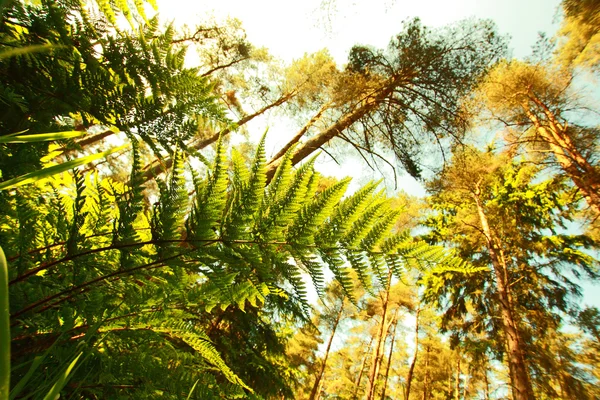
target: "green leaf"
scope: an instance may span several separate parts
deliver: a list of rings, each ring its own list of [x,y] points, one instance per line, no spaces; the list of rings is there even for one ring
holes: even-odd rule
[[[49,177],[89,163],[96,160],[101,159],[111,154],[130,146],[127,144],[100,153],[76,159],[57,165],[23,175],[4,182],[0,183],[0,190],[6,190],[15,188],[27,184],[36,182]]]
[[[8,292],[8,269],[6,259],[2,248],[0,248],[0,399],[8,399],[10,386],[10,342],[11,344],[10,327],[9,301]]]
[[[50,51],[64,46],[55,45],[51,44],[45,45],[34,45],[23,47],[15,48],[1,52],[0,53],[0,60],[7,59],[7,58],[19,56],[28,54],[35,53]]]
[[[60,376],[46,396],[45,396],[43,400],[54,400],[60,397],[60,392],[65,385],[68,381],[70,373],[81,356],[84,352],[80,352],[78,356],[74,359],[66,369]]]
[[[187,400],[189,400],[199,381],[200,380],[196,380],[189,393],[187,397]]]
[[[78,137],[85,135],[88,132],[82,131],[65,131],[63,132],[57,132],[40,134],[24,135],[20,135],[16,136],[12,135],[4,136],[0,136],[0,143],[26,143],[48,141],[60,140]]]

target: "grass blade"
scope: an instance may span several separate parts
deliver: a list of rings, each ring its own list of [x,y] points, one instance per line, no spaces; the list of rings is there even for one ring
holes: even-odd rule
[[[26,143],[46,141],[51,141],[79,137],[84,135],[88,132],[84,131],[65,131],[63,132],[45,133],[41,134],[23,135],[14,135],[0,136],[0,143]]]
[[[49,177],[89,163],[96,160],[101,159],[113,153],[123,149],[130,145],[126,144],[100,153],[80,158],[46,168],[23,175],[0,183],[0,190],[6,190],[15,188],[27,184],[36,182]]]
[[[0,248],[0,400],[8,399],[10,387],[10,345],[11,341],[10,332],[10,320],[8,286],[8,269],[6,259],[2,248]]]
[[[60,376],[46,396],[45,396],[43,400],[54,400],[59,398],[60,392],[65,385],[68,381],[70,373],[81,356],[84,352],[80,352],[78,356],[74,359],[66,369]]]
[[[186,400],[189,400],[199,381],[200,380],[196,380],[189,393]]]

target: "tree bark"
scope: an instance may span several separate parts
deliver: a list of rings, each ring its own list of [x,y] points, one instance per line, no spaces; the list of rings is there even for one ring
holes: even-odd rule
[[[485,211],[479,197],[480,193],[479,184],[477,184],[473,195],[477,208],[483,232],[486,239],[487,245],[495,276],[495,279],[501,311],[501,319],[503,328],[506,338],[506,348],[508,355],[508,363],[513,395],[514,400],[529,400],[534,398],[531,384],[525,361],[523,345],[521,341],[517,323],[516,323],[507,280],[507,276],[506,265],[501,262],[498,247],[491,229],[489,225]]]
[[[319,391],[326,367],[328,357],[335,334],[343,313],[344,305],[344,298],[343,298],[335,320],[333,325],[331,334],[329,338],[321,368],[317,376],[309,397],[310,400],[318,399],[319,395]]]
[[[552,111],[540,100],[535,96],[530,94],[529,99],[540,108],[546,117],[548,124],[544,124],[540,119],[530,108],[528,104],[522,103],[527,116],[534,126],[540,137],[550,148],[561,168],[579,189],[589,205],[598,213],[600,213],[600,173],[581,153],[574,144],[568,131],[568,127],[564,124],[560,123]]]
[[[461,366],[460,359],[460,353],[461,352],[457,351],[457,360],[455,374],[455,381],[454,396],[455,400],[460,400],[460,370]]]
[[[396,310],[394,321],[393,330],[391,336],[391,340],[390,349],[388,357],[386,371],[384,381],[384,385],[382,391],[381,400],[384,400],[387,387],[387,383],[389,375],[393,353],[395,339],[398,322],[397,315],[399,310]]]
[[[419,305],[416,314],[415,340],[415,352],[407,375],[406,386],[406,390],[405,399],[407,400],[409,399],[414,370],[417,360],[418,353],[419,339],[419,317],[421,309]]]
[[[372,344],[374,337],[371,337],[361,365],[361,370],[360,368],[359,374],[355,383],[355,386],[352,398],[357,400],[358,396],[358,392],[364,371],[364,369]]]
[[[273,156],[272,160],[277,160],[283,156],[292,146],[300,141],[300,140],[306,133],[311,126],[322,117],[323,113],[330,107],[331,103],[326,103],[328,104],[323,105],[319,110],[303,128],[284,146],[281,148],[275,156]]]
[[[426,347],[425,369],[425,376],[423,390],[423,395],[422,399],[425,400],[428,398],[429,380],[430,375],[429,370],[429,360],[430,346]]]
[[[376,380],[379,372],[380,362],[380,357],[382,350],[386,329],[387,311],[389,299],[389,294],[391,282],[391,275],[388,280],[388,284],[384,293],[382,304],[382,312],[381,321],[378,332],[376,344],[374,350],[373,349],[372,361],[369,373],[369,380],[367,386],[366,395],[365,400],[372,400],[375,394]]]
[[[143,169],[143,177],[144,181],[149,181],[172,167],[173,159],[169,157],[163,160],[156,160],[147,165]],[[286,102],[295,96],[295,90],[282,96],[274,102],[264,107],[252,114],[245,116],[236,122],[237,127],[244,125],[253,119],[265,113],[265,112]],[[224,136],[230,133],[232,129],[227,128],[209,137],[192,144],[188,146],[195,150],[200,150],[219,140],[219,137]]]
[[[325,144],[348,128],[371,111],[378,107],[393,90],[397,84],[395,81],[388,81],[376,95],[368,97],[356,108],[352,111],[346,114],[326,129],[302,144],[295,150],[291,160],[294,166]],[[277,158],[273,158],[269,163],[267,167],[267,182],[271,181],[281,161],[281,157]]]
[[[484,381],[485,385],[484,392],[484,400],[489,400],[489,395],[490,391],[488,375],[487,367],[486,367],[483,372],[484,374]]]

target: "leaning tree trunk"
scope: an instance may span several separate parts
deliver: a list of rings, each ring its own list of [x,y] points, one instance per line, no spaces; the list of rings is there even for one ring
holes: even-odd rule
[[[534,398],[531,384],[525,361],[524,351],[514,314],[507,279],[506,265],[501,262],[499,251],[490,227],[482,204],[479,197],[480,193],[478,183],[476,189],[473,195],[477,208],[483,233],[486,239],[487,245],[495,276],[495,280],[501,311],[501,319],[502,325],[506,338],[506,348],[508,355],[509,372],[514,400],[529,400]]]
[[[294,152],[291,158],[292,165],[296,165],[317,150],[350,127],[356,122],[373,110],[377,108],[393,90],[398,83],[393,80],[385,83],[383,87],[374,95],[369,96],[357,107],[350,112],[346,114],[326,129],[297,147]],[[267,183],[271,181],[282,159],[281,157],[275,157],[269,163],[267,167]],[[293,139],[295,143],[301,138],[297,136]],[[288,144],[286,148],[292,147]],[[282,154],[279,151],[278,155]]]
[[[321,368],[317,376],[309,397],[310,400],[318,399],[318,395],[321,384],[322,379],[326,368],[328,357],[335,334],[343,313],[344,305],[344,297],[342,300],[340,307],[333,325],[331,334],[329,338]]]
[[[548,124],[544,124],[540,119],[529,107],[526,103],[522,103],[527,116],[534,126],[542,141],[546,143],[550,148],[561,168],[577,187],[585,198],[589,206],[593,208],[596,212],[600,213],[600,173],[581,153],[574,143],[568,131],[568,127],[564,124],[560,123],[552,111],[541,101],[535,95],[529,95],[530,100],[540,108],[546,117]]]
[[[173,158],[170,157],[163,160],[156,160],[147,165],[143,169],[143,178],[145,182],[152,179],[171,168],[173,163]],[[275,101],[265,106],[259,110],[240,119],[234,124],[238,127],[243,125],[273,108],[283,104],[295,96],[296,92],[292,91],[283,95]],[[220,137],[224,136],[232,132],[232,128],[227,128],[218,132],[207,138],[198,141],[189,145],[189,148],[196,150],[200,150],[218,141]]]

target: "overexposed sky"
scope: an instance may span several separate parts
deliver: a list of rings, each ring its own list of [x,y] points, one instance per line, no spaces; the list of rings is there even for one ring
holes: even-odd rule
[[[230,16],[241,20],[248,34],[250,42],[259,47],[265,46],[275,55],[288,61],[301,56],[306,52],[312,52],[327,47],[338,62],[343,63],[351,46],[355,44],[365,44],[384,47],[392,36],[400,31],[402,20],[418,16],[426,25],[438,27],[471,17],[492,19],[497,23],[499,32],[512,36],[511,46],[515,49],[514,56],[523,57],[527,55],[539,32],[554,33],[560,0],[405,0],[309,0],[297,1],[275,0],[224,0],[208,2],[185,0],[158,0],[159,12],[163,20],[175,20],[176,24],[184,23],[191,25],[203,20],[212,11],[217,18]]]
[[[370,45],[380,48],[386,47],[391,37],[401,31],[402,21],[418,16],[426,26],[439,27],[472,17],[492,19],[497,23],[499,34],[512,36],[510,47],[514,50],[513,55],[520,58],[527,56],[541,31],[552,35],[558,26],[556,22],[560,0],[371,0],[367,1],[351,0],[309,0],[297,1],[275,0],[224,0],[208,2],[185,0],[158,0],[158,11],[163,21],[174,21],[176,26],[187,25],[192,27],[203,22],[213,14],[217,19],[232,17],[241,20],[251,43],[255,46],[268,48],[272,55],[289,63],[305,54],[327,48],[341,69],[345,63],[349,49],[355,44]],[[357,155],[349,153],[340,167],[326,155],[318,159],[317,168],[326,174],[340,178],[347,175],[355,176],[353,187],[372,179],[380,179],[380,171],[372,171],[361,162]],[[273,155],[298,130],[279,120],[267,117],[262,117],[250,122],[247,127],[253,136],[259,136],[268,125],[267,155]],[[423,187],[406,174],[398,186],[411,194],[424,195]],[[385,184],[393,187],[390,170]]]

